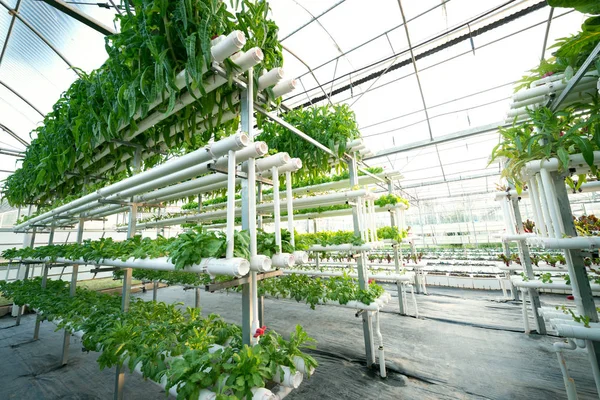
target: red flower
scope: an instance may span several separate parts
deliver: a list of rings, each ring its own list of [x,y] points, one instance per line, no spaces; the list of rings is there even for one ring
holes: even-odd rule
[[[253,336],[255,338],[257,338],[264,335],[267,329],[267,327],[265,326],[261,326],[263,327],[258,328]]]
[[[570,300],[574,300],[574,296],[572,295],[570,295],[566,297],[568,298],[566,299]]]

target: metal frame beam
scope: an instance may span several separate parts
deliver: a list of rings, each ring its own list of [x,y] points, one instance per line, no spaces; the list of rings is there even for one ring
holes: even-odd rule
[[[6,51],[9,40],[11,36],[14,25],[15,24],[16,16],[15,14],[12,14],[11,20],[9,26],[5,39],[2,50],[0,54],[0,64],[1,66]],[[17,0],[14,10],[18,13],[21,4],[21,0]]]
[[[0,123],[0,129],[3,130],[20,143],[27,147],[29,144],[29,143],[20,137],[6,126]],[[1,62],[1,56],[0,58],[0,64]]]
[[[444,143],[473,136],[498,130],[499,128],[508,127],[512,125],[501,121],[476,127],[435,138],[432,140],[425,140],[411,143],[379,151],[374,155],[366,158],[363,160],[370,160],[390,155],[417,149],[430,146]]]
[[[12,16],[20,21],[28,28],[53,51],[79,76],[81,77],[80,72],[73,68],[73,66],[68,60],[49,40],[45,38],[45,36],[26,20],[22,17],[20,15],[17,9],[11,9],[9,5],[3,1],[0,0],[0,4],[7,9]]]
[[[68,15],[73,18],[87,26],[105,35],[113,35],[117,33],[115,30],[105,25],[84,13],[76,8],[69,5],[65,2],[61,0],[41,0],[49,5]]]
[[[30,102],[21,95],[14,89],[1,80],[0,81],[0,85],[3,86],[19,98],[33,109],[39,114],[43,117],[45,117],[45,114],[43,113],[36,107]]]

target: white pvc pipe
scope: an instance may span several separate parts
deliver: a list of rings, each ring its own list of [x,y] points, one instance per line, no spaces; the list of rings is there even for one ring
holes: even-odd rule
[[[540,169],[540,174],[542,181],[544,191],[549,209],[551,219],[555,238],[560,238],[564,230],[561,217],[560,218],[561,213],[558,207],[556,194],[553,189],[554,188],[554,184],[549,172],[544,168]]]
[[[545,223],[543,220],[539,203],[539,198],[537,195],[537,188],[535,185],[535,179],[530,179],[528,184],[531,189],[532,195],[530,198],[531,200],[533,211],[533,216],[536,227],[540,235],[545,235]]]
[[[581,237],[559,238],[558,239],[552,238],[533,237],[527,240],[530,245],[547,249],[595,249],[600,247],[600,237]]]
[[[561,342],[556,342],[552,345],[557,355],[559,364],[563,378],[567,394],[567,400],[577,400],[578,397],[574,380],[569,376],[568,370],[564,356],[562,350],[566,349],[571,350],[575,350],[576,346],[575,342],[569,339],[567,343]]]
[[[539,201],[541,208],[546,230],[549,237],[553,237],[554,235],[553,225],[551,221],[550,213],[548,204],[543,187],[541,177],[538,173],[534,178],[537,184],[538,193],[539,197]]]
[[[554,326],[556,327],[557,333],[561,336],[572,338],[585,340],[600,341],[600,328],[592,328],[594,327],[587,328],[583,326],[576,326],[568,324],[558,324]]]
[[[297,274],[298,275],[316,276],[329,277],[337,277],[348,276],[352,278],[358,278],[358,274],[341,272],[323,272],[319,270],[299,270],[287,269],[283,271],[285,275]],[[372,279],[382,281],[389,281],[412,282],[414,275],[410,275],[406,274],[405,275],[393,274],[369,274],[369,278]]]
[[[288,153],[284,152],[279,153],[275,154],[256,161],[256,171],[265,171],[270,170],[274,167],[280,167],[284,165],[289,162],[290,162],[291,158]],[[247,165],[245,165],[243,170],[247,170]]]
[[[303,379],[303,375],[300,371],[296,371],[292,373],[290,368],[286,366],[278,366],[277,370],[273,377],[273,381],[282,385],[290,388],[297,389],[301,384]],[[283,370],[283,377],[280,376],[280,370]]]
[[[370,243],[358,246],[350,244],[332,245],[324,246],[318,245],[310,246],[308,250],[318,252],[341,251],[369,251],[375,248],[379,247],[379,242],[375,243]]]
[[[290,243],[292,247],[295,247],[295,239],[294,220],[293,205],[293,201],[286,201],[287,207],[287,214],[288,230],[290,234]],[[292,184],[291,171],[286,171],[286,199],[293,199],[292,190]],[[295,259],[297,252],[294,252]],[[308,255],[306,255],[307,260],[308,262]],[[298,260],[295,261],[298,263]]]
[[[289,93],[295,89],[297,83],[296,79],[291,79],[289,80],[283,81],[279,83],[272,89],[274,97],[276,99],[288,93]]]
[[[288,253],[277,253],[272,256],[272,265],[278,268],[288,268],[293,266],[295,261],[294,257],[292,254]]]
[[[522,298],[522,313],[524,325],[524,331],[527,335],[530,331],[530,327],[528,314],[527,303],[527,297],[528,291],[526,290],[521,290]]]
[[[295,251],[291,254],[294,256],[294,261],[295,265],[300,265],[307,264],[309,261],[308,253],[307,253],[303,251]]]
[[[281,253],[282,251],[281,235],[280,220],[280,209],[279,186],[279,181],[278,168],[275,166],[271,168],[273,187],[274,203],[274,219],[275,227],[274,225],[275,235],[275,241],[278,248],[278,252]],[[287,203],[292,203],[291,201]]]
[[[527,173],[532,174],[538,172],[543,168],[549,171],[557,171],[562,162],[557,158],[551,158],[546,160],[538,160],[527,162],[524,167],[524,169]],[[574,154],[569,156],[569,168],[586,168],[588,165],[584,159],[582,153]],[[593,151],[594,159],[594,164],[597,164],[600,160],[600,151]]]
[[[221,40],[215,45],[211,49],[211,53],[213,60],[220,63],[238,51],[242,49],[246,42],[246,38],[242,31],[233,31],[226,37]]]
[[[569,82],[561,82],[559,83],[550,83],[543,85],[524,90],[518,92],[513,95],[513,101],[522,101],[532,97],[536,97],[542,95],[547,95],[555,93],[560,92],[565,89]],[[596,82],[598,78],[597,76],[583,76],[580,81],[576,87],[590,82]]]
[[[250,261],[250,270],[256,272],[267,272],[272,270],[272,259],[264,255],[257,255],[252,257]]]
[[[228,157],[228,170],[227,179],[228,185],[227,194],[228,192],[227,201],[227,220],[226,237],[227,243],[226,254],[226,258],[232,258],[234,254],[234,244],[235,222],[235,204],[236,182],[236,159],[235,152],[230,150]]]
[[[187,266],[182,270],[176,269],[174,264],[165,257],[141,259],[130,258],[124,261],[117,259],[103,259],[97,262],[90,260],[87,261],[83,259],[73,260],[57,257],[55,262],[68,264],[87,265],[109,266],[121,268],[132,268],[162,271],[178,271],[198,273],[209,272],[213,271],[212,275],[219,275],[242,276],[247,274],[249,270],[249,262],[242,258],[221,259],[213,258],[206,258],[201,260],[199,264]],[[51,262],[50,258],[42,259],[26,259],[23,261],[40,262]]]
[[[258,82],[258,90],[260,91],[277,84],[282,80],[284,76],[284,72],[283,68],[274,68],[260,76]]]
[[[45,220],[61,214],[72,209],[82,206],[97,200],[103,197],[105,198],[122,190],[143,184],[161,177],[209,160],[212,154],[205,149],[200,149],[156,167],[150,170],[132,176],[112,185],[108,186],[65,205],[56,208],[39,216],[33,218],[15,227],[14,230],[20,230],[31,224]],[[210,146],[211,150],[217,144],[218,148],[239,150],[247,145],[249,141],[247,135],[243,134],[236,134],[217,142]],[[219,156],[223,154],[215,153]]]
[[[524,240],[530,237],[535,237],[535,234],[531,233],[522,233],[524,234],[504,235],[502,237],[502,242],[519,241]]]

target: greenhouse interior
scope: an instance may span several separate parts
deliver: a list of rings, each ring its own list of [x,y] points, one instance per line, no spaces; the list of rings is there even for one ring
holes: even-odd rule
[[[600,261],[600,96],[600,1],[596,0],[226,0],[0,0],[0,399],[254,399],[599,399],[600,391]]]

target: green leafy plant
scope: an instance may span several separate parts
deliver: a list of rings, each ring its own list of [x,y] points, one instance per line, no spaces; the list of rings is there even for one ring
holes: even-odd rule
[[[360,137],[354,113],[347,104],[331,106],[315,106],[308,109],[300,108],[294,109],[284,114],[282,119],[309,135],[314,139],[328,147],[338,158],[331,163],[327,154],[307,141],[299,140],[296,135],[280,125],[262,118],[257,119],[262,132],[256,139],[269,143],[270,151],[287,152],[290,156],[301,158],[304,167],[294,174],[294,180],[304,179],[308,177],[313,178],[330,174],[333,168],[338,173],[348,167],[342,159],[346,150],[346,143]]]
[[[133,156],[133,147],[116,145],[113,140],[121,140],[137,130],[139,121],[153,112],[161,114],[173,111],[180,94],[175,85],[176,75],[185,69],[185,84],[189,93],[198,88],[202,97],[132,138],[131,142],[145,146],[150,156],[156,149],[148,148],[147,143],[164,141],[170,152],[179,153],[201,147],[209,141],[234,132],[240,122],[236,119],[223,124],[222,119],[224,111],[238,112],[231,99],[235,88],[230,81],[213,91],[207,93],[203,82],[206,70],[211,68],[211,38],[240,29],[245,33],[247,40],[244,50],[257,46],[263,50],[264,58],[260,65],[256,66],[255,85],[263,69],[271,69],[282,65],[281,46],[277,40],[278,26],[267,18],[269,7],[264,0],[236,2],[238,8],[228,8],[223,1],[215,0],[185,1],[151,0],[129,0],[124,3],[128,11],[116,17],[121,28],[120,33],[107,37],[105,48],[110,58],[98,69],[89,74],[77,69],[80,76],[60,98],[45,117],[43,125],[31,132],[35,138],[27,149],[22,166],[5,181],[3,194],[12,206],[35,202],[46,203],[84,189],[84,183],[76,176],[65,179],[65,172],[89,173],[115,162],[107,171],[107,182],[122,178],[129,168],[132,159],[122,162],[123,155]],[[150,167],[163,158],[160,154],[145,158],[145,168]],[[100,161],[94,157],[96,153],[107,150],[109,154]],[[223,66],[232,73],[235,65],[227,60]],[[149,111],[151,103],[159,103],[156,109]],[[216,123],[210,116],[216,107]],[[178,127],[176,134],[172,136],[171,127]]]

